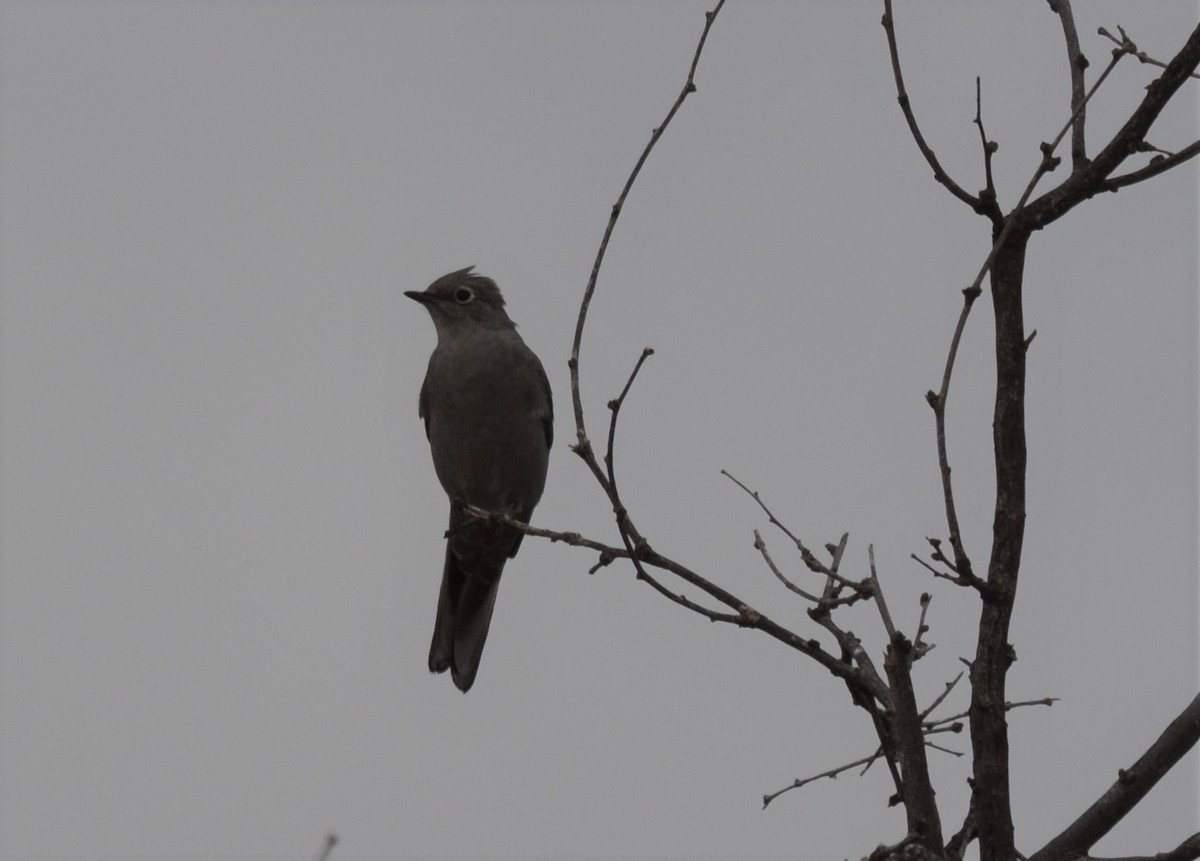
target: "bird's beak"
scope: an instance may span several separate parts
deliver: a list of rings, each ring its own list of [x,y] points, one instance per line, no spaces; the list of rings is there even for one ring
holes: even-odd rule
[[[429,304],[432,300],[428,293],[416,291],[405,291],[404,295],[413,300],[418,302],[423,305]]]

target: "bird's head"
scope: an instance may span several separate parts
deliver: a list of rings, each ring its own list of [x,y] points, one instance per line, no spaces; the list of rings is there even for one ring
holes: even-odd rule
[[[439,332],[448,331],[464,326],[510,327],[514,326],[504,309],[504,300],[498,287],[492,279],[472,273],[473,265],[444,275],[433,282],[424,292],[406,291],[405,295],[423,305],[429,312]]]

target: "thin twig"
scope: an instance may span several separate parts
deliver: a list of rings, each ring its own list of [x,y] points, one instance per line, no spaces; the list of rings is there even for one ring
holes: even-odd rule
[[[1114,190],[1143,181],[1171,169],[1188,160],[1200,154],[1200,139],[1171,155],[1153,157],[1148,164],[1141,168],[1119,176],[1110,178],[1104,184],[1105,190]]]
[[[781,572],[769,554],[765,542],[756,528],[753,532],[754,540],[754,546],[760,553],[771,571],[787,589],[814,603],[818,603],[820,599],[797,586]]]
[[[763,806],[764,810],[775,799],[788,792],[824,778],[835,779],[841,774],[860,765],[868,766],[882,756],[882,750],[877,750],[873,754],[806,778],[797,778],[789,785],[781,789],[763,796]]]
[[[618,414],[629,392],[634,381],[647,358],[655,353],[652,347],[644,348],[618,397],[607,404],[611,413],[606,450],[605,461],[610,482],[615,486],[613,453]]]
[[[956,584],[965,586],[970,584],[955,574],[943,572],[935,568],[914,553],[911,553],[910,558],[922,565],[936,577],[948,580]]]
[[[961,721],[956,721],[948,724],[940,724],[936,726],[927,726],[923,727],[923,732],[926,736],[943,733],[961,733],[965,726]]]
[[[1117,26],[1122,38],[1116,38],[1105,28],[1101,26],[1098,30],[1098,34],[1107,38],[1114,42],[1121,51],[1135,57],[1141,63],[1155,66],[1166,69],[1167,64],[1155,59],[1139,49],[1135,43],[1128,36],[1123,27]],[[1189,77],[1200,79],[1200,73],[1189,73]]]
[[[1039,705],[1046,706],[1052,706],[1059,699],[1055,697],[1046,697],[1041,699],[1015,702],[1008,701],[1003,705],[1006,712],[1014,709]],[[943,726],[969,717],[969,711],[964,711],[957,714],[926,722],[926,726],[931,730],[936,727]]]
[[[925,397],[935,414],[935,438],[949,538],[954,555],[954,567],[960,582],[982,589],[982,581],[974,575],[971,561],[964,544],[958,519],[949,464],[946,430],[946,408],[952,374],[965,326],[974,303],[981,293],[981,273],[976,282],[963,291],[964,302],[949,347],[940,388],[938,392],[929,391]]]
[[[611,562],[614,558],[629,558],[629,553],[625,549],[586,538],[575,532],[562,532],[532,526],[519,520],[504,512],[489,511],[472,505],[464,505],[461,510],[475,519],[486,520],[515,529],[527,535],[548,539],[552,542],[560,542],[573,546],[582,547],[598,551]]]
[[[960,758],[963,756],[963,752],[958,751],[938,745],[926,739],[924,743],[926,747]]]
[[[647,358],[653,354],[653,348],[646,347],[639,357],[619,396],[607,403],[611,414],[607,437],[606,450],[604,461],[607,480],[607,491],[613,506],[619,531],[629,551],[633,552],[632,544],[640,542],[640,537],[636,533],[630,534],[631,528],[627,511],[620,500],[615,473],[614,447],[617,426],[620,410],[640,370]],[[639,575],[643,573],[639,568]]]
[[[744,613],[725,613],[705,607],[688,598],[681,593],[674,592],[667,588],[655,577],[639,565],[638,578],[646,582],[653,588],[665,597],[677,604],[707,618],[711,621],[728,623],[743,627],[748,626],[748,616]]]
[[[816,573],[828,575],[828,567],[819,562],[811,552],[798,537],[794,534],[778,519],[764,502],[758,492],[751,489],[728,471],[722,468],[721,474],[727,477],[755,501],[768,517],[768,521],[786,535],[798,549],[807,566]]]
[[[840,586],[856,590],[862,590],[862,585],[843,577],[837,571],[840,560],[840,553],[834,553],[832,564],[828,566],[818,560],[809,548],[777,518],[763,500],[758,492],[753,490],[725,469],[721,469],[721,474],[728,478],[754,500],[768,517],[768,521],[788,537],[797,548],[807,567],[814,572],[831,579]],[[842,536],[840,547],[844,550],[848,534]]]
[[[944,690],[934,700],[919,716],[922,721],[925,721],[928,717],[950,694],[963,676],[963,672],[960,672],[955,678],[945,684]]]
[[[981,101],[981,78],[976,76],[976,113],[974,121],[979,130],[984,157],[985,179],[986,183],[985,188],[980,194],[980,200],[996,202],[996,192],[992,169],[992,160],[995,153],[998,149],[998,144],[994,141],[990,141],[987,136],[982,122]]]
[[[913,646],[918,658],[926,653],[935,646],[928,644],[923,641],[923,637],[929,630],[925,620],[932,598],[931,593],[922,593],[919,599],[919,605],[921,610],[916,633],[913,639]]]
[[[823,572],[827,578],[822,600],[828,602],[837,599],[839,592],[844,588],[849,588],[862,598],[871,595],[869,588],[863,584],[846,579],[839,574],[840,565],[842,561],[848,541],[848,532],[843,534],[837,546],[826,544],[826,549],[831,555],[831,565]]]
[[[877,573],[873,549],[873,544],[868,544],[868,553],[870,576],[875,602],[879,611],[889,641],[894,640],[896,636],[896,631],[880,585]]]

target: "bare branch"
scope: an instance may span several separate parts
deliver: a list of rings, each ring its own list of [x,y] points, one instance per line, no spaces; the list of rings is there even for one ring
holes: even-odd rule
[[[926,720],[931,713],[948,697],[963,676],[961,671],[955,678],[945,684],[944,691],[919,715],[922,721]]]
[[[913,639],[914,648],[919,656],[923,655],[935,646],[931,644],[926,644],[922,639],[924,635],[929,629],[925,622],[928,609],[932,599],[931,593],[922,593],[919,600],[921,610],[916,633]]]
[[[1059,700],[1055,697],[1047,697],[1039,699],[1024,701],[1004,702],[1004,711],[1007,712],[1019,708],[1041,705],[1049,707]],[[969,711],[964,711],[953,715],[926,722],[926,726],[930,729],[943,726],[969,717]]]
[[[1187,838],[1173,850],[1151,856],[1139,856],[1103,859],[1088,857],[1080,859],[1078,861],[1194,861],[1200,857],[1200,832]]]
[[[931,724],[923,727],[923,733],[927,736],[944,733],[960,734],[965,727],[964,723],[960,720],[949,723],[935,725]]]
[[[1085,95],[1084,73],[1089,64],[1081,49],[1073,15],[1069,0],[1048,0],[1050,7],[1059,17],[1062,25],[1070,70],[1071,92],[1071,104],[1073,116],[1071,153],[1073,171],[1079,169],[1086,163],[1085,130],[1086,114],[1083,106]]]
[[[571,546],[582,547],[598,551],[601,555],[601,563],[593,571],[610,563],[617,558],[629,558],[630,554],[625,548],[608,545],[582,536],[575,532],[561,532],[535,527],[518,520],[503,512],[494,512],[465,504],[462,511],[474,518],[488,520],[517,530],[527,535],[548,539],[553,543],[561,542]]]
[[[618,558],[629,559],[634,562],[638,576],[670,600],[711,620],[729,623],[740,627],[757,628],[816,659],[837,676],[854,675],[851,668],[838,665],[836,659],[822,650],[818,641],[804,639],[774,622],[748,605],[681,565],[656,553],[645,544],[639,552],[604,544],[572,532],[563,532],[534,527],[503,512],[489,511],[466,504],[462,510],[471,517],[504,525],[528,535],[599,551],[601,560],[588,573],[593,573]],[[642,566],[642,562],[680,577],[733,609],[735,613],[722,613],[703,606],[665,587]]]
[[[961,751],[958,751],[938,745],[925,739],[925,745],[926,747],[960,758],[964,755]]]
[[[763,796],[763,806],[764,810],[775,799],[788,792],[824,778],[835,779],[841,774],[861,765],[868,766],[882,756],[882,750],[878,749],[870,755],[806,778],[797,778],[789,785],[781,789]]]
[[[1119,770],[1117,780],[1104,794],[1062,832],[1031,856],[1030,861],[1055,861],[1084,855],[1123,818],[1200,739],[1200,695],[1197,695],[1167,727],[1159,737],[1129,769]]]
[[[834,553],[831,566],[820,562],[808,547],[778,519],[764,502],[758,492],[753,490],[726,470],[722,469],[720,473],[728,478],[754,500],[768,517],[768,521],[786,535],[797,548],[807,567],[814,572],[831,579],[839,586],[861,591],[862,585],[841,576],[838,572],[840,553]],[[839,546],[844,549],[849,534],[844,534]]]
[[[948,858],[962,859],[968,846],[976,839],[977,833],[976,811],[973,798],[960,830],[947,842],[946,850]]]
[[[972,208],[975,212],[994,218],[999,218],[999,212],[993,200],[989,206],[988,202],[967,192],[945,172],[932,148],[927,143],[916,120],[904,82],[898,51],[891,0],[884,0],[885,9],[882,22],[886,34],[898,101],[912,136],[924,158],[933,171],[936,181],[943,185],[957,198]]]
[[[581,302],[569,362],[573,409],[577,432],[577,441],[573,448],[585,461],[599,481],[602,477],[599,466],[595,461],[586,432],[579,375],[579,362],[583,333],[591,301],[595,291],[600,269],[615,226],[630,191],[645,162],[688,95],[696,91],[694,80],[697,67],[710,30],[725,1],[719,0],[713,10],[705,13],[705,24],[695,50],[685,83],[662,123],[655,129],[632,170],[613,207],[594,262]]]
[[[945,415],[950,383],[962,335],[973,305],[982,291],[982,281],[989,272],[1013,231],[1019,216],[1040,179],[1059,163],[1053,152],[1123,54],[1114,53],[1112,60],[1092,87],[1075,107],[1071,116],[1052,142],[1042,145],[1043,157],[1011,214],[1003,220],[1003,226],[998,229],[990,252],[970,286],[963,290],[964,302],[953,334],[939,392],[927,392],[926,399],[935,412],[935,428],[940,472],[950,541],[955,558],[952,567],[964,583],[983,591],[985,583],[973,574],[971,562],[962,541],[954,498],[945,432]],[[890,1],[885,0],[885,20],[890,19]]]
[[[1167,64],[1151,57],[1145,52],[1140,50],[1122,27],[1117,26],[1122,38],[1116,38],[1104,27],[1098,27],[1098,34],[1111,40],[1122,51],[1133,56],[1143,64],[1151,65],[1166,69]],[[1200,73],[1192,72],[1189,77],[1200,79]]]
[[[857,667],[864,675],[872,680],[874,685],[872,692],[874,698],[884,703],[890,702],[889,693],[870,656],[863,647],[860,640],[853,632],[843,629],[833,621],[829,611],[831,606],[829,602],[825,601],[808,611],[808,616],[832,634],[842,651],[842,659],[845,664]]]
[[[640,574],[646,565],[669,571],[737,612],[740,618],[737,623],[740,627],[755,628],[814,659],[861,696],[886,701],[887,691],[879,676],[871,671],[869,657],[861,668],[839,659],[824,650],[816,640],[804,638],[779,624],[726,591],[682,565],[653,551],[648,544],[642,544],[632,559]]]
[[[976,282],[963,291],[964,302],[951,341],[939,392],[928,391],[926,398],[934,412],[937,453],[950,543],[955,557],[953,566],[960,582],[981,589],[982,581],[974,575],[970,558],[967,553],[962,539],[954,497],[948,453],[945,421],[950,382],[963,332],[973,304],[981,293],[980,282],[999,245],[999,240],[977,277]]]
[[[837,545],[825,544],[825,550],[831,554],[831,564],[824,572],[827,577],[824,594],[825,599],[836,598],[839,591],[843,588],[849,588],[856,591],[864,591],[861,585],[840,576],[839,571],[848,541],[848,533],[843,533]]]
[[[723,613],[706,607],[695,602],[680,593],[673,592],[662,584],[647,571],[639,566],[637,575],[638,579],[645,581],[666,598],[679,605],[707,618],[711,621],[728,623],[743,627],[747,626],[747,616],[740,612],[736,614]],[[748,614],[754,611],[747,606],[744,611]]]
[[[949,580],[957,585],[964,586],[975,585],[954,574],[941,571],[935,568],[912,552],[909,557],[924,567],[937,578]],[[937,539],[927,538],[928,541],[941,543]]]
[[[673,594],[661,588],[642,568],[637,562],[634,552],[634,546],[645,542],[637,532],[629,518],[627,510],[620,498],[615,473],[614,447],[617,424],[621,407],[637,375],[647,358],[653,354],[653,348],[646,347],[639,357],[619,396],[608,403],[611,416],[607,437],[606,450],[604,461],[607,481],[601,483],[610,499],[619,532],[633,561],[639,577],[646,580],[668,596]]]
[[[569,536],[578,543],[600,549],[602,559],[593,571],[618,557],[630,559],[637,575],[670,600],[710,619],[757,629],[814,659],[845,683],[855,697],[869,710],[872,700],[886,698],[887,690],[880,677],[870,670],[869,663],[858,666],[847,660],[841,660],[824,650],[816,640],[806,639],[777,623],[727,591],[683,565],[654,551],[637,529],[622,500],[616,483],[613,451],[616,423],[622,403],[649,351],[643,353],[619,397],[609,404],[612,413],[605,459],[606,468],[601,467],[587,434],[582,402],[579,361],[583,331],[603,260],[616,223],[631,189],[649,155],[687,96],[696,90],[695,73],[710,30],[725,1],[719,0],[714,9],[706,14],[705,25],[696,47],[685,83],[663,121],[653,132],[629,176],[610,215],[581,301],[569,363],[573,408],[578,439],[572,449],[585,463],[610,500],[624,549],[611,548],[597,543],[589,544],[570,533],[558,534],[559,541]],[[649,572],[650,567],[667,571],[730,609],[734,613],[722,613],[700,605],[680,593],[668,589]],[[829,579],[835,576],[838,559],[835,555],[834,565],[824,572]]]
[[[1108,179],[1105,184],[1105,189],[1115,191],[1120,188],[1140,182],[1167,171],[1200,154],[1200,139],[1174,154],[1152,158],[1146,166],[1128,173]]]
[[[821,599],[809,593],[797,586],[781,572],[769,554],[765,542],[757,529],[752,532],[755,539],[754,546],[760,553],[771,571],[789,590],[814,603],[819,603]]]
[[[904,805],[909,833],[919,835],[922,846],[932,853],[940,855],[944,850],[942,827],[926,754],[924,726],[920,718],[911,676],[914,651],[910,642],[903,635],[893,634],[886,649],[884,665],[893,702],[888,718],[890,732],[880,738],[884,748],[897,761],[903,779],[898,791]]]
[[[1200,24],[1192,32],[1184,46],[1164,68],[1163,73],[1146,87],[1146,95],[1121,128],[1084,169],[1075,172],[1058,187],[1044,194],[1027,207],[1023,219],[1023,230],[1040,229],[1063,215],[1080,202],[1101,192],[1115,190],[1118,186],[1110,185],[1108,178],[1128,156],[1138,151],[1149,129],[1181,86],[1193,76],[1200,61]],[[1156,171],[1134,172],[1139,178],[1126,181],[1125,185],[1161,173],[1165,166]],[[1130,51],[1124,46],[1113,51],[1113,59],[1108,68]],[[1103,74],[1091,91],[1103,80]]]
[[[875,602],[879,611],[889,641],[895,639],[896,631],[879,582],[877,574],[873,549],[873,544],[869,544],[868,549],[870,580],[874,594]]]
[[[984,164],[986,185],[984,190],[980,192],[980,200],[996,203],[996,192],[992,170],[992,159],[998,148],[998,144],[988,139],[982,122],[981,103],[981,78],[976,76],[976,113],[974,121],[979,130],[984,157]]]
[[[751,489],[737,478],[726,470],[722,468],[721,473],[727,477],[755,501],[768,517],[768,521],[786,535],[798,549],[806,565],[816,573],[828,575],[829,571],[828,567],[819,562],[806,545],[780,521],[763,501],[758,492]]]
[[[619,412],[629,392],[634,381],[647,358],[655,353],[651,347],[644,348],[622,390],[616,399],[610,401],[608,405],[611,415],[606,449],[605,462],[610,483],[615,489],[614,466],[614,460],[613,456],[615,435]]]
[[[935,429],[940,473],[950,541],[955,558],[952,566],[962,582],[982,591],[987,588],[987,584],[976,576],[962,541],[954,498],[945,432],[946,405],[950,383],[962,335],[973,305],[982,291],[982,283],[1014,230],[1020,215],[1041,178],[1056,167],[1060,160],[1053,155],[1056,148],[1084,111],[1087,103],[1102,84],[1123,54],[1115,51],[1112,59],[1095,83],[1074,108],[1072,114],[1053,141],[1042,145],[1043,157],[1011,214],[1003,219],[1003,226],[996,233],[992,248],[971,285],[963,290],[964,300],[951,342],[939,392],[927,392],[926,399],[935,413]],[[888,10],[885,19],[890,15],[890,2],[884,0]]]

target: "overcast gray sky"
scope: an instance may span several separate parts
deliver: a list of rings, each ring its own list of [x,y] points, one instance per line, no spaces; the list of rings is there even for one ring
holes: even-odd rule
[[[508,568],[478,681],[467,697],[426,671],[447,512],[416,409],[433,330],[425,312],[401,295],[468,263],[500,282],[513,317],[549,371],[560,417],[538,525],[613,539],[604,499],[574,456],[566,362],[577,307],[609,209],[637,155],[681,86],[709,3],[19,2],[0,3],[2,718],[2,857],[312,858],[328,831],[342,838],[333,858],[854,858],[904,833],[882,768],[800,789],[761,811],[762,794],[873,751],[871,727],[830,674],[761,635],[707,622],[663,600],[618,564],[589,578],[594,555],[530,539]],[[799,559],[719,469],[733,471],[814,547],[850,532],[846,572],[862,575],[871,541],[898,626],[914,631],[920,592],[930,590],[933,651],[918,667],[919,696],[928,703],[971,653],[976,601],[908,559],[944,531],[927,389],[937,385],[961,295],[988,251],[988,226],[934,183],[897,110],[878,3],[729,3],[713,28],[692,96],[646,167],[614,235],[583,346],[584,395],[594,437],[641,348],[655,347],[622,415],[616,466],[632,513],[655,546],[814,637],[802,605],[778,586],[751,546],[754,527],[801,582]],[[1028,528],[1009,689],[1013,698],[1061,697],[1060,703],[1011,715],[1018,847],[1030,852],[1089,804],[1195,694],[1197,679],[1197,179],[1195,163],[1150,183],[1093,200],[1031,240],[1025,288],[1030,348]],[[914,108],[947,169],[970,191],[984,184],[974,112],[977,74],[1003,207],[1011,207],[1067,113],[1066,58],[1057,21],[1041,0],[900,4],[897,26]],[[990,522],[991,314],[981,300],[968,326],[949,405],[950,445],[969,551],[986,559]],[[1151,55],[1172,56],[1198,19],[1196,2],[1075,4],[1093,74],[1112,47],[1095,30],[1122,26]],[[1197,760],[1193,753],[1099,849],[1109,854],[1163,851],[1197,827]],[[1093,149],[1125,118],[1156,70],[1125,59],[1089,109]],[[1198,137],[1196,84],[1155,126],[1152,142],[1172,150]],[[948,832],[965,812],[967,763],[933,756]],[[878,651],[880,626],[866,608],[846,619]],[[942,713],[966,708],[961,689]]]

